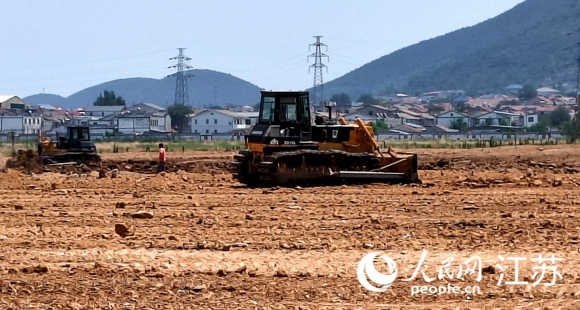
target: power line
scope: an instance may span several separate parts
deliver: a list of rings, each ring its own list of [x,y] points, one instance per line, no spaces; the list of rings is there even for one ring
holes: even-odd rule
[[[179,62],[177,64],[169,67],[170,68],[177,68],[177,72],[168,76],[176,76],[176,83],[175,98],[174,103],[176,104],[189,105],[189,98],[187,80],[188,77],[192,77],[194,75],[187,74],[183,71],[194,68],[186,64],[187,60],[188,61],[192,59],[183,54],[183,50],[186,48],[178,48],[179,52],[178,56],[170,58],[170,60],[176,60]]]
[[[315,52],[307,57],[309,61],[310,57],[314,57],[314,63],[308,68],[310,73],[310,68],[314,68],[314,75],[313,90],[314,94],[313,99],[314,105],[322,106],[322,101],[324,100],[323,93],[323,78],[322,69],[326,68],[328,73],[327,66],[322,63],[322,58],[325,57],[329,59],[327,55],[321,52],[321,47],[324,46],[327,50],[327,45],[319,41],[322,36],[313,36],[316,38],[316,42],[309,45],[309,51],[311,46],[315,46]]]
[[[26,69],[48,68],[51,67],[66,67],[72,65],[79,65],[91,63],[101,62],[120,59],[133,58],[139,56],[143,56],[155,54],[168,51],[166,48],[165,50],[161,50],[145,53],[129,55],[115,57],[96,59],[92,59],[83,61],[66,63],[56,64],[35,65],[27,66],[4,67],[0,67],[1,70]]]
[[[4,83],[15,82],[45,81],[52,79],[59,80],[66,78],[75,78],[75,82],[78,78],[93,77],[99,77],[105,75],[102,73],[112,73],[110,68],[99,67],[101,68],[93,70],[71,71],[70,73],[62,74],[54,74],[38,75],[33,71],[29,72],[23,71],[17,72],[20,76],[14,75],[10,77],[6,76],[0,77],[0,82]],[[156,65],[161,65],[167,61],[154,61],[156,62],[136,63],[128,65],[117,66],[116,69],[128,69],[126,70],[120,70],[125,72],[131,69],[144,68]],[[161,69],[154,71],[160,74],[161,70],[165,71],[166,69]]]

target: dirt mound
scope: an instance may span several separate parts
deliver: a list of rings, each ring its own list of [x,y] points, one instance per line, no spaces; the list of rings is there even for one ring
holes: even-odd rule
[[[166,172],[176,172],[180,170],[195,173],[229,173],[230,160],[224,159],[201,159],[197,160],[188,161],[168,160],[165,169]],[[150,160],[128,160],[124,161],[106,160],[101,163],[103,168],[111,170],[116,169],[119,171],[125,171],[141,173],[155,173],[159,162]]]
[[[8,160],[5,167],[29,173],[32,172],[38,174],[45,172],[54,172],[66,174],[75,173],[89,173],[92,171],[110,171],[115,170],[148,174],[149,173],[156,173],[158,162],[149,160],[125,160],[121,161],[113,160],[107,160],[103,161],[99,164],[85,164],[61,165],[49,166],[51,165],[41,166],[39,156],[32,151],[19,152],[14,158]],[[169,160],[166,165],[165,172],[177,172],[179,170],[192,173],[209,173],[216,174],[229,173],[230,160],[225,159],[203,159],[190,161]]]
[[[5,167],[7,168],[26,171],[27,172],[38,172],[42,171],[42,167],[40,158],[38,154],[33,150],[18,150],[15,156],[7,160]]]

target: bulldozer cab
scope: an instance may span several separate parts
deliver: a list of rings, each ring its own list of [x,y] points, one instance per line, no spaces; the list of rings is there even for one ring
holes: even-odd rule
[[[91,142],[90,131],[87,126],[68,126],[67,129],[66,135],[60,135],[59,134],[56,149],[77,150],[89,150],[96,148],[92,140]]]
[[[253,127],[248,136],[248,143],[296,145],[302,141],[308,141],[311,137],[311,118],[309,96],[309,92],[299,91],[262,91],[258,121]]]
[[[72,126],[67,128],[67,140],[69,149],[83,149],[83,142],[91,141],[90,138],[90,131],[88,127],[84,126]]]

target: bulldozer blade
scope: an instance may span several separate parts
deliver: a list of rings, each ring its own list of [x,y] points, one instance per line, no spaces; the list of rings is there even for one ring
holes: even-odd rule
[[[371,172],[380,172],[388,170],[389,168],[401,163],[405,162],[407,159],[405,158],[389,164],[377,169],[371,170]]]
[[[381,180],[403,181],[407,180],[407,176],[403,173],[389,172],[382,172],[360,171],[340,171],[333,174],[333,176],[345,179],[355,179],[376,180],[378,181]]]
[[[56,163],[46,164],[46,166],[58,166],[71,165],[75,165],[78,163],[76,162],[65,162],[63,163]]]

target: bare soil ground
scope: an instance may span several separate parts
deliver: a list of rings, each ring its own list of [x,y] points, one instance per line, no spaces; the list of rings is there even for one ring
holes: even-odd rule
[[[13,169],[0,174],[0,309],[422,309],[578,309],[580,300],[578,249],[580,222],[580,173],[580,148],[572,146],[526,147],[461,150],[407,150],[419,153],[421,186],[377,184],[333,187],[248,189],[234,182],[226,169],[233,153],[169,153],[168,173],[154,175],[156,153],[131,153],[105,154],[103,167],[56,168],[51,172],[27,174]],[[363,256],[374,251],[383,251],[398,263],[399,273],[392,287],[381,293],[368,292],[357,280],[357,265]],[[483,270],[481,281],[469,274],[461,280],[436,279],[443,260],[454,257],[453,269],[475,255],[481,257]],[[548,269],[541,284],[532,287],[535,262],[529,261],[539,254],[565,259],[555,264],[561,276],[554,286],[543,286],[554,277]],[[480,294],[411,295],[412,286],[445,286],[449,284],[457,286],[479,286]],[[519,265],[519,278],[529,285],[506,285],[505,281],[514,281],[513,261],[500,261],[498,257],[527,257]],[[429,252],[421,270],[435,281],[427,283],[420,273],[414,281],[405,282],[413,273],[424,248]],[[499,264],[507,268],[501,285],[496,285],[501,275]],[[99,178],[99,171],[108,171],[107,176]],[[119,170],[111,179],[112,168]]]

